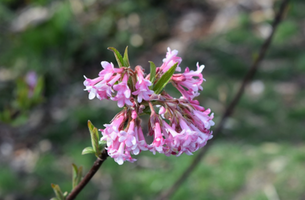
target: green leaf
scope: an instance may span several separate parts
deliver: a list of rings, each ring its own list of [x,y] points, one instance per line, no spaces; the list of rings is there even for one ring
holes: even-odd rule
[[[92,147],[86,147],[84,150],[83,148],[82,155],[88,154],[92,154],[91,153],[95,154],[95,152]]]
[[[150,89],[153,88],[154,84],[154,82],[156,74],[156,65],[151,61],[149,61],[150,65],[150,81],[152,84],[150,87]]]
[[[128,45],[125,49],[123,60],[124,64],[123,64],[125,67],[129,67],[130,65],[128,55]]]
[[[91,122],[92,121],[88,120],[88,127],[91,134],[91,130],[92,132],[95,127]]]
[[[107,142],[105,141],[99,141],[99,149],[102,151],[105,147],[107,144]]]
[[[59,186],[60,185],[51,184],[51,186],[53,189],[55,193],[57,199],[60,200],[65,200],[65,198]]]
[[[73,178],[72,176],[73,180],[77,177],[78,171],[78,169],[76,165],[74,164],[72,164],[72,170]],[[74,188],[74,187],[73,186],[73,188]]]
[[[159,94],[167,84],[170,80],[175,71],[178,64],[178,62],[176,63],[167,71],[166,71],[153,87],[153,92],[154,90],[155,94]]]
[[[72,178],[72,189],[73,189],[78,185],[81,180],[82,176],[82,167],[76,168],[78,167],[74,164],[72,164],[73,177]],[[65,197],[65,194],[64,195]]]
[[[113,51],[116,59],[120,68],[123,67],[124,63],[124,61],[120,53],[113,47],[108,47],[109,50]]]
[[[91,140],[92,146],[96,156],[99,156],[100,151],[99,148],[99,138],[100,140],[97,128],[95,127],[94,126],[91,122],[92,121],[88,120],[88,126],[91,137]]]

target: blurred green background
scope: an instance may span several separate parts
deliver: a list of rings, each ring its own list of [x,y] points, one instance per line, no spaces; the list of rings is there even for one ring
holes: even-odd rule
[[[197,61],[206,66],[203,73],[206,81],[203,85],[204,89],[198,99],[204,107],[211,108],[215,115],[216,126],[225,107],[235,94],[242,79],[271,29],[271,23],[281,1],[273,0],[256,1],[252,0],[207,0],[173,1],[151,0],[147,1],[97,0],[2,0],[0,6],[0,200],[32,200],[49,199],[54,196],[50,183],[59,184],[63,191],[71,191],[72,162],[84,168],[84,172],[88,171],[95,159],[93,155],[81,155],[82,149],[90,145],[90,136],[86,125],[89,118],[98,129],[108,123],[119,110],[114,102],[94,100],[90,101],[82,83],[84,74],[90,78],[96,77],[101,68],[100,61],[115,62],[114,55],[106,48],[112,46],[121,52],[129,45],[129,56],[132,67],[139,64],[148,70],[150,60],[160,65],[168,47],[179,50],[179,54],[183,59],[181,66],[194,69]],[[198,167],[171,199],[175,200],[190,199],[218,200],[231,199],[275,200],[284,199],[305,199],[305,90],[305,2],[301,0],[291,1],[272,44],[254,79],[248,86],[233,115],[228,120],[223,131]],[[171,185],[192,160],[193,156],[168,157],[158,154],[154,156],[149,152],[141,152],[136,163],[125,163],[122,167],[109,158],[87,186],[76,199],[130,199],[139,200],[153,199],[162,191]]]

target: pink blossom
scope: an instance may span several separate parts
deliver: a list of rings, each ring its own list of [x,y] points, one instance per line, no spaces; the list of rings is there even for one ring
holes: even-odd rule
[[[202,75],[201,73],[204,68],[204,65],[201,65],[200,68],[198,62],[197,65],[197,70],[195,71],[191,70],[190,72],[189,68],[186,68],[184,73],[180,74],[174,74],[172,77],[172,81],[176,84],[174,84],[176,87],[186,99],[192,99],[197,96],[199,95],[199,91],[200,91],[203,89],[201,85],[204,80]]]
[[[194,120],[195,124],[201,125],[198,127],[201,127],[205,129],[209,129],[215,124],[213,120],[212,119],[214,118],[214,114],[212,113],[209,117],[209,115],[211,111],[212,110],[208,109],[203,112],[196,110],[193,111],[195,117]]]
[[[154,93],[153,91],[149,89],[149,85],[150,86],[153,84],[148,80],[144,79],[143,75],[143,71],[140,66],[136,66],[135,71],[136,69],[137,75],[137,82],[135,86],[136,90],[136,91],[131,94],[136,95],[137,95],[137,100],[140,104],[142,101],[142,99],[147,100],[149,100],[150,96],[150,95]]]
[[[105,70],[103,70],[99,72],[99,76],[103,78],[103,80],[108,81],[112,76],[115,72],[115,69],[113,63],[110,63],[106,61],[102,61],[101,64],[104,69]]]
[[[133,148],[133,153],[136,155],[138,155],[142,149],[144,151],[148,150],[148,146],[145,140],[142,130],[141,126],[137,126],[135,129],[135,134],[137,142],[137,146],[134,150]]]
[[[104,69],[99,72],[99,77],[92,79],[90,79],[85,76],[83,77],[87,80],[84,81],[84,86],[86,86],[85,90],[89,92],[89,99],[91,100],[95,98],[96,97],[101,100],[105,99],[109,99],[112,95],[113,89],[112,91],[112,86],[121,78],[121,74],[123,71],[123,69],[114,68],[113,64],[106,61],[102,61],[101,64]]]
[[[116,162],[120,165],[122,165],[124,162],[125,161],[130,159],[130,155],[126,155],[124,149],[125,151],[125,143],[124,142],[120,143],[120,144],[119,148],[110,154],[111,157],[114,158],[115,162]]]
[[[189,125],[194,129],[192,130],[195,130],[198,135],[197,144],[198,144],[198,148],[201,148],[206,145],[207,141],[213,138],[212,131],[206,130],[206,132],[204,132],[200,131],[197,127],[192,124]]]
[[[177,50],[170,51],[172,50],[168,47],[168,51],[166,55],[166,58],[163,59],[163,63],[160,68],[163,72],[165,72],[169,70],[174,64],[178,62],[178,64],[176,70],[176,71],[180,72],[181,70],[181,68],[179,66],[182,60],[182,58],[177,56],[178,52]]]
[[[112,100],[117,101],[117,106],[121,108],[122,107],[126,104],[130,106],[132,106],[133,105],[130,99],[131,92],[127,84],[128,78],[127,74],[125,74],[122,81],[118,84],[113,86],[113,89],[117,91],[117,93],[115,97],[111,97]]]
[[[116,75],[111,77],[112,78],[107,80],[109,81],[103,80],[105,79],[101,76],[94,79],[90,79],[84,76],[85,79],[84,84],[86,87],[86,89],[89,93],[89,99],[91,100],[95,98],[96,97],[101,100],[106,99],[107,99],[112,96],[112,87],[115,82],[119,79],[120,79],[121,75],[119,74]]]
[[[135,136],[134,127],[134,120],[133,120],[129,123],[129,127],[127,132],[123,131],[120,131],[119,136],[119,142],[125,142],[126,146],[131,149],[135,148],[137,148],[133,146],[136,146],[137,141]]]
[[[116,117],[111,124],[106,124],[103,126],[107,127],[103,130],[99,130],[101,131],[103,136],[103,137],[99,140],[104,141],[102,140],[107,141],[107,146],[111,148],[111,145],[112,147],[114,141],[116,140],[118,136],[120,131],[120,126],[121,128],[123,124],[126,119],[125,120],[124,113],[125,112],[121,113],[117,116]]]
[[[168,143],[166,144],[171,146],[170,147],[172,154],[176,154],[174,155],[179,156],[183,153],[185,153],[192,156],[192,152],[196,151],[197,149],[195,148],[198,136],[197,132],[190,127],[186,122],[186,121],[181,118],[179,120],[179,126],[180,132],[176,131],[173,127],[169,126],[167,123],[163,123],[166,129],[170,135],[167,139]]]
[[[164,141],[163,134],[162,136],[160,122],[157,116],[154,117],[151,117],[152,122],[152,128],[154,131],[154,139],[152,143],[149,147],[149,150],[153,152],[154,155],[156,152],[163,153],[163,149]],[[152,120],[152,118],[153,118],[155,119]]]

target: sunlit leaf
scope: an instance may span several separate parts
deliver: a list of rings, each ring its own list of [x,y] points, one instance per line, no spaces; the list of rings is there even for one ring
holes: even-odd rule
[[[86,147],[84,150],[83,148],[82,155],[88,154],[92,154],[91,153],[95,154],[95,152],[92,147]]]
[[[100,151],[99,148],[99,136],[97,128],[95,127],[94,126],[91,122],[92,121],[88,120],[88,126],[91,138],[91,141],[94,152],[96,155],[97,156],[98,156]]]
[[[88,123],[88,127],[90,132],[91,133],[95,127],[89,119],[87,125]]]
[[[57,199],[60,200],[65,200],[65,198],[59,186],[60,185],[51,184],[51,186],[53,189]]]
[[[166,71],[153,87],[153,92],[154,90],[155,94],[159,94],[167,84],[170,80],[175,71],[178,64],[178,62],[176,63],[167,71]]]
[[[82,177],[82,167],[76,168],[78,167],[74,164],[72,164],[73,177],[72,178],[72,188],[74,189],[79,183]]]
[[[113,51],[116,59],[120,68],[123,67],[124,63],[124,61],[120,53],[113,47],[108,47],[109,50]]]
[[[128,45],[125,49],[123,60],[124,64],[123,62],[123,66],[128,67],[130,66],[128,55]]]

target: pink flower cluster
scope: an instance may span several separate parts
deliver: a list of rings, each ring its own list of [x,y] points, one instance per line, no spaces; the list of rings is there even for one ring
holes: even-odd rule
[[[89,94],[89,99],[93,99],[96,97],[101,100],[108,99],[116,101],[119,107],[124,107],[122,111],[115,116],[110,124],[105,124],[105,129],[100,129],[102,136],[101,140],[107,142],[107,148],[109,156],[113,158],[120,165],[126,161],[133,162],[136,160],[131,155],[137,155],[142,151],[150,150],[154,154],[157,152],[162,153],[168,156],[173,155],[180,156],[183,152],[189,155],[206,145],[207,141],[212,138],[212,131],[209,130],[214,124],[212,111],[201,106],[198,101],[193,99],[200,94],[198,93],[203,89],[201,85],[204,80],[201,73],[205,66],[197,64],[197,71],[186,69],[183,73],[173,74],[169,82],[173,84],[182,95],[179,99],[174,98],[164,91],[159,94],[154,93],[154,86],[162,76],[166,72],[177,63],[176,71],[181,72],[180,64],[182,59],[177,56],[178,52],[169,48],[162,65],[157,67],[154,79],[151,79],[151,73],[145,76],[142,67],[136,66],[134,71],[128,66],[117,68],[111,63],[104,61],[101,64],[104,69],[100,72],[98,77],[94,79],[85,78],[84,84]],[[139,115],[149,113],[150,117],[148,124],[147,136],[145,137],[141,125],[142,121]],[[152,137],[153,141],[147,144],[146,137]]]

